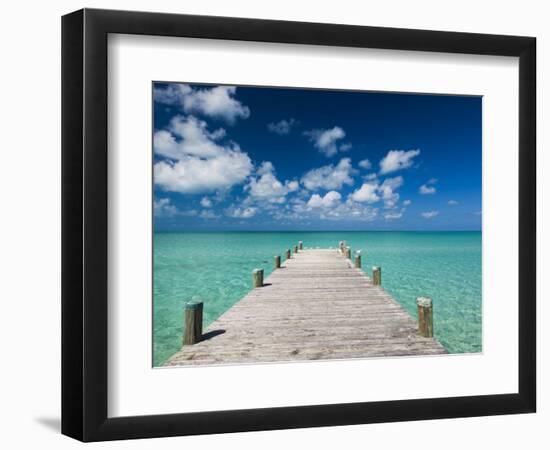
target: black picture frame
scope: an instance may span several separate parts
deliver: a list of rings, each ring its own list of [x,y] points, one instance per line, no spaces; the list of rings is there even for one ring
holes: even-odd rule
[[[62,17],[62,433],[83,441],[92,441],[356,424],[535,412],[536,402],[536,38],[525,37],[264,20],[85,9]],[[288,407],[108,418],[107,413],[108,388],[107,371],[107,270],[108,264],[107,193],[107,38],[110,33],[353,47],[519,57],[519,292],[519,384],[517,393],[473,396]]]

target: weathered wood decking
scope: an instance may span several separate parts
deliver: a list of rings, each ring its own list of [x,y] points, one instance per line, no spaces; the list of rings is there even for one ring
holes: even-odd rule
[[[382,287],[373,285],[371,279],[360,269],[353,268],[351,262],[334,249],[305,249],[287,260],[266,279],[263,287],[254,289],[205,330],[203,340],[197,344],[185,346],[168,360],[165,365],[191,365],[247,363],[298,360],[340,359],[382,356],[429,355],[446,353],[445,349],[433,338],[425,338],[418,335],[418,324]]]

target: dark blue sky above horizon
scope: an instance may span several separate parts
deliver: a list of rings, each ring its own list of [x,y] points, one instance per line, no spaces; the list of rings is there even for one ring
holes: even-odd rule
[[[482,97],[254,87],[236,87],[172,83],[154,83],[154,190],[155,230],[481,230]]]

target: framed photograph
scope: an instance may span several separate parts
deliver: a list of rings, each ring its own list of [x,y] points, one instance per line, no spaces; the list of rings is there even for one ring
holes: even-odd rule
[[[62,17],[62,243],[62,433],[83,441],[94,441],[535,412],[536,395],[536,275],[535,38],[263,20],[84,9]]]

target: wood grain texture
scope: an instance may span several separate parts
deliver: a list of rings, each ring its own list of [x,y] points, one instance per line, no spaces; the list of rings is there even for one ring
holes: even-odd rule
[[[386,292],[379,286],[374,286],[371,279],[360,269],[354,268],[352,262],[335,249],[304,249],[285,262],[266,279],[263,287],[254,289],[206,329],[201,342],[192,346],[184,347],[166,362],[167,366],[269,362],[299,360],[342,359],[384,356],[429,355],[447,353],[436,339],[419,336],[417,322]]]

